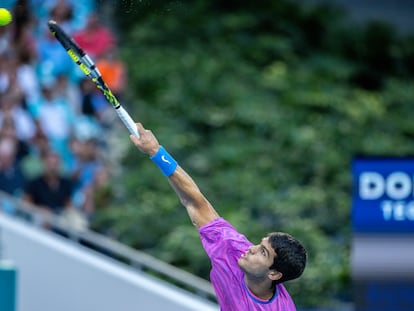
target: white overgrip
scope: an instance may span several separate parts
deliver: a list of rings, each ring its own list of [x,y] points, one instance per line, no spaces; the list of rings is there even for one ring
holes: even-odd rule
[[[138,139],[140,136],[137,129],[136,124],[126,110],[121,106],[120,107],[116,109],[117,113],[119,117],[132,135],[136,136]]]

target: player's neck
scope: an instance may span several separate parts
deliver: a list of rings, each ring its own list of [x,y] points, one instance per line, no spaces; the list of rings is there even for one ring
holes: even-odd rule
[[[269,300],[273,297],[274,293],[274,289],[271,288],[271,280],[262,280],[260,281],[256,279],[252,279],[245,275],[244,280],[246,285],[251,292],[252,293],[258,298],[262,299],[263,300]]]

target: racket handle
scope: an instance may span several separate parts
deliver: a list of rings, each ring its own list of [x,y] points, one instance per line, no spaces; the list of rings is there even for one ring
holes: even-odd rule
[[[136,136],[138,139],[140,136],[138,132],[137,127],[135,123],[131,117],[125,109],[121,106],[120,107],[116,109],[116,111],[119,117],[132,135]]]

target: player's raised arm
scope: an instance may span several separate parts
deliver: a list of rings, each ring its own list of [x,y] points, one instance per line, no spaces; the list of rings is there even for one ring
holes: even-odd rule
[[[199,189],[192,178],[186,173],[159,143],[157,139],[151,131],[144,128],[141,123],[137,123],[137,127],[141,138],[138,138],[132,135],[130,137],[135,146],[142,152],[150,156],[151,160],[157,165],[166,177],[168,177],[170,184],[177,194],[181,202],[187,210],[188,213],[193,224],[198,228],[219,217],[218,213],[214,209]]]

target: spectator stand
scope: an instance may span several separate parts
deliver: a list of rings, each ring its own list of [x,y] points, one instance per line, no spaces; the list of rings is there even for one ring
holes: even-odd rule
[[[74,185],[72,200],[73,206],[87,218],[91,217],[95,209],[95,193],[109,185],[109,180],[114,172],[119,172],[119,161],[124,149],[111,146],[117,139],[112,139],[121,128],[120,122],[112,122],[117,118],[112,109],[95,85],[91,85],[77,66],[71,61],[66,52],[47,30],[47,20],[56,19],[68,33],[79,40],[79,44],[99,63],[105,66],[105,75],[118,96],[122,97],[125,84],[125,69],[116,52],[116,36],[112,28],[101,22],[100,13],[105,3],[98,5],[95,0],[78,1],[74,0],[10,0],[2,2],[2,6],[12,10],[13,20],[9,25],[0,28],[0,130],[0,141],[6,136],[15,136],[12,148],[9,143],[4,143],[2,157],[15,157],[4,161],[22,170],[24,184],[43,174],[42,157],[51,150],[58,153],[61,160],[61,172],[63,177],[71,179]],[[22,191],[16,191],[15,195],[18,199]],[[114,71],[109,67],[114,63]]]

